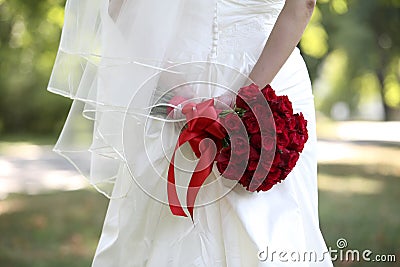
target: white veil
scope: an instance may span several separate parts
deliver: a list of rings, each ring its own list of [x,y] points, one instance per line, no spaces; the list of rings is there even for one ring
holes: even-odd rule
[[[116,177],[125,172],[130,172],[128,164],[134,162],[134,158],[128,160],[124,146],[124,131],[131,133],[129,147],[132,157],[144,147],[139,141],[147,134],[143,130],[143,120],[149,115],[150,109],[158,101],[160,96],[177,84],[181,84],[187,81],[212,80],[231,88],[238,88],[243,84],[246,77],[231,69],[211,64],[210,51],[213,41],[213,17],[216,11],[216,1],[180,0],[161,1],[155,0],[67,0],[65,11],[65,20],[59,49],[48,87],[49,91],[68,97],[74,100],[67,120],[54,150],[68,159],[100,192],[110,197]],[[216,88],[209,88],[195,94],[209,97],[217,92]],[[186,73],[182,73],[179,65],[186,62],[200,62],[184,69]],[[126,114],[135,114],[136,123],[126,123]],[[186,36],[194,36],[195,44],[188,44]],[[114,197],[122,197],[130,189],[128,184],[124,193]],[[170,146],[173,147],[175,140],[171,140]],[[193,90],[200,90],[194,86]],[[226,75],[228,69],[230,74]]]

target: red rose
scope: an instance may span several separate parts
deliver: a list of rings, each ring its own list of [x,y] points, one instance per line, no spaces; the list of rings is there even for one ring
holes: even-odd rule
[[[267,173],[262,173],[258,171],[256,171],[253,175],[251,179],[246,187],[250,192],[259,191],[260,185],[261,187],[264,181],[265,181],[267,177]]]
[[[239,108],[247,110],[250,110],[250,108],[242,98],[238,95],[237,94],[235,105],[236,103],[236,107]]]
[[[287,116],[292,116],[293,112],[292,104],[287,95],[277,97],[279,98],[279,108],[281,112]]]
[[[274,90],[273,90],[269,84],[266,87],[261,90],[262,93],[266,100],[270,101],[274,101],[278,98],[277,97]]]
[[[236,98],[236,106],[247,110],[249,105],[250,105],[255,102],[262,96],[259,89],[257,85],[253,84],[251,84],[251,85],[240,88],[240,89]]]
[[[269,170],[272,166],[272,164],[274,157],[275,154],[271,153],[272,152],[267,152],[263,150],[261,153],[259,162],[260,162],[261,169],[259,170],[265,172],[265,174],[267,174]]]
[[[226,168],[229,163],[231,154],[231,152],[230,148],[223,148],[218,154],[216,157],[217,165],[218,170],[222,173]]]
[[[256,117],[255,117],[253,113],[249,112],[246,112],[244,116],[243,115],[242,120],[245,126],[248,133],[251,134],[255,134],[261,131],[260,130],[259,124]]]
[[[250,146],[249,145],[247,137],[240,135],[235,135],[231,137],[231,147],[233,154],[237,155],[238,156],[245,155],[243,154],[249,153]]]
[[[268,181],[269,182],[275,184],[280,181],[281,174],[281,170],[278,168],[271,168],[269,172],[267,177]]]
[[[290,138],[289,139],[289,135],[288,131],[282,131],[281,133],[277,134],[277,145],[278,149],[282,149],[287,147],[291,142],[291,140],[290,140],[292,136],[290,134]],[[294,133],[290,133],[292,134]]]
[[[276,146],[275,138],[273,136],[265,135],[266,136],[262,136],[262,149],[268,152],[274,151],[274,150]]]
[[[258,165],[258,161],[254,161],[250,160],[248,164],[247,169],[249,171],[254,171],[256,170]]]
[[[274,118],[271,113],[271,116],[265,118],[261,121],[260,125],[260,130],[262,135],[270,135],[272,136],[276,134],[276,127]]]
[[[304,118],[303,114],[301,113],[296,113],[298,114],[294,114],[293,117],[294,118],[296,122],[296,126],[295,129],[300,132],[298,133],[303,133],[307,132],[307,127],[306,129],[307,123],[307,122]]]
[[[298,117],[298,121],[299,129],[300,133],[305,134],[307,134],[308,137],[307,124],[307,119],[306,121],[302,113],[299,113],[297,119]]]
[[[281,171],[281,178],[283,179],[287,177],[291,171],[293,169],[284,169],[282,170]]]
[[[281,158],[280,167],[281,167],[292,170],[295,165],[299,157],[299,153],[295,151],[291,151],[287,149],[286,149],[282,151]]]
[[[239,183],[243,185],[245,187],[249,186],[248,185],[251,181],[253,174],[253,172],[247,171],[246,172],[245,171],[239,181]]]
[[[261,134],[259,133],[257,133],[250,136],[250,145],[256,149],[259,150],[261,149],[261,140],[262,142]]]
[[[222,176],[228,179],[233,180],[239,180],[245,171],[247,163],[247,161],[242,161],[240,157],[233,155],[232,156],[228,163],[226,161],[226,157],[223,155],[221,157],[217,157],[217,167]],[[227,153],[223,152],[222,155]]]
[[[229,164],[225,164],[219,161],[217,161],[216,165],[219,172],[222,174],[224,173],[228,165]]]
[[[281,153],[280,154],[280,160],[277,166],[278,166],[282,168],[290,168],[287,166],[289,159],[290,155],[290,151],[287,149],[283,149]]]
[[[279,151],[276,153],[275,154],[272,165],[275,166],[279,166],[281,162],[281,154]]]
[[[252,147],[250,147],[249,160],[252,161],[258,161],[259,159],[260,155],[256,149]]]
[[[258,163],[259,158],[260,160],[260,155],[255,148],[251,147],[250,146],[250,151],[248,160],[247,169],[249,171],[255,171],[257,167]]]
[[[290,155],[289,153],[288,168],[293,169],[295,166],[300,156],[298,152],[294,151],[291,151]]]
[[[261,102],[263,103],[258,103],[254,104],[251,108],[252,108],[252,112],[254,113],[257,118],[267,117],[270,112],[266,105],[269,104],[265,101]]]
[[[233,154],[230,161],[230,164],[235,165],[238,169],[242,170],[242,171],[246,169],[248,162],[248,157],[247,157],[243,155],[239,155]]]
[[[291,132],[290,135],[290,146],[287,147],[290,149],[294,149],[292,150],[300,151],[302,150],[304,145],[303,142],[302,136],[296,132]]]
[[[291,150],[293,151],[290,151],[283,153],[284,160],[286,164],[286,169],[288,169],[292,170],[296,164],[300,156],[298,152]]]
[[[286,121],[282,118],[278,116],[279,117],[274,117],[275,121],[276,134],[277,133],[281,133],[286,130],[285,127],[286,129],[285,125],[286,127]]]
[[[294,116],[291,116],[291,117],[287,119],[288,130],[292,131],[296,129],[297,125],[297,121]]]
[[[239,180],[244,172],[244,170],[241,166],[234,164],[229,164],[225,170],[221,173],[223,176],[224,177],[231,180]]]
[[[237,131],[241,128],[241,124],[242,124],[239,117],[236,113],[228,113],[225,117],[221,118],[221,123],[226,129],[228,133],[232,132]]]
[[[266,102],[262,104],[264,105],[259,104],[255,104],[253,108],[252,107],[252,112],[258,123],[259,128],[262,133],[272,133],[275,129],[275,124],[274,120],[273,115],[267,106],[269,104]]]
[[[280,117],[280,115],[276,109],[272,109],[273,117],[274,119]]]
[[[232,154],[230,159],[226,154],[228,150],[222,151],[220,156],[217,157],[217,165],[219,170],[224,172],[224,176],[230,179],[239,179],[239,183],[243,185],[248,191],[267,191],[287,177],[298,161],[301,152],[308,137],[307,126],[307,122],[304,118],[303,114],[293,114],[292,104],[287,96],[277,96],[275,92],[269,85],[261,90],[263,98],[260,98],[258,88],[252,85],[240,89],[237,99],[237,107],[246,109],[243,116],[243,111],[237,110],[246,129],[246,133],[238,133],[237,128],[237,123],[232,122],[233,117],[226,118],[225,126],[229,129],[234,129],[235,134],[231,139],[231,146]],[[249,153],[247,159],[243,154]],[[250,146],[247,142],[249,138]]]

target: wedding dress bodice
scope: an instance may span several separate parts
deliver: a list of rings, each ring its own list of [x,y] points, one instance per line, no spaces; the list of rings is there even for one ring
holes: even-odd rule
[[[283,1],[279,0],[275,1],[259,1],[255,0],[245,1],[234,1],[224,0],[217,2],[216,14],[214,19],[218,22],[214,26],[213,44],[217,51],[222,51],[226,53],[230,53],[238,51],[253,51],[252,47],[256,45],[264,44],[282,8]]]
[[[285,0],[251,0],[245,1],[233,0],[207,0],[203,1],[189,0],[183,8],[182,24],[181,22],[177,28],[175,41],[172,47],[177,50],[175,56],[177,58],[204,58],[206,54],[210,61],[224,54],[238,54],[249,53],[256,57],[261,50],[284,4]]]

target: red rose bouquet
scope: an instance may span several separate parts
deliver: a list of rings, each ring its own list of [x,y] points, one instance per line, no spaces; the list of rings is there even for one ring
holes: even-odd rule
[[[215,107],[214,98],[197,104],[189,102],[183,106],[182,112],[186,117],[187,122],[178,139],[175,151],[184,143],[188,142],[199,159],[198,163],[190,181],[187,193],[187,207],[192,218],[195,199],[202,185],[211,172],[214,161],[222,176],[231,180],[236,180],[249,191],[268,191],[276,184],[284,180],[295,166],[308,138],[307,122],[301,113],[293,114],[292,104],[287,96],[277,96],[269,84],[261,90],[254,84],[239,89],[233,109],[220,110]],[[170,208],[173,214],[181,216],[187,216],[180,205],[175,186],[174,159],[174,151],[168,172],[168,186],[167,191]],[[210,146],[201,142],[205,140],[213,140],[218,153],[212,153]],[[175,97],[170,102],[174,107],[186,99]],[[168,112],[172,112],[171,108]]]
[[[294,167],[308,137],[307,122],[301,113],[293,114],[292,104],[286,95],[282,96],[277,96],[269,84],[260,91],[255,84],[239,89],[233,114],[221,112],[221,123],[231,135],[225,137],[225,147],[221,149],[216,158],[216,164],[218,169],[225,178],[237,181],[249,191],[267,191],[275,185],[285,179]],[[239,131],[239,124],[244,124],[245,133]],[[244,152],[244,142],[248,145],[248,153]],[[248,157],[242,157],[244,153]],[[233,166],[228,168],[229,164]]]

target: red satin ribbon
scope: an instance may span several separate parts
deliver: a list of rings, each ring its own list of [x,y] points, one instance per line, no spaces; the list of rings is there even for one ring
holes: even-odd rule
[[[218,113],[214,106],[214,100],[211,99],[198,104],[188,103],[183,107],[182,112],[186,116],[187,126],[181,133],[172,156],[168,172],[168,178],[167,191],[170,210],[174,215],[188,217],[181,205],[176,191],[175,178],[174,162],[176,150],[188,141],[196,156],[200,158],[197,164],[190,180],[187,192],[187,207],[193,221],[193,210],[196,197],[201,187],[211,172],[216,153],[212,146],[206,144],[208,141],[201,142],[208,138],[214,142],[218,152],[222,147],[222,140],[226,135],[224,128],[219,122]]]

